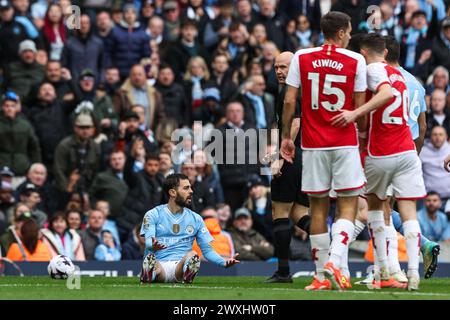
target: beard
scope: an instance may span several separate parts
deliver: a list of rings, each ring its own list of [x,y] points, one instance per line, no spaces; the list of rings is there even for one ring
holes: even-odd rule
[[[192,205],[192,196],[190,196],[185,199],[181,198],[183,197],[181,196],[177,194],[177,195],[174,201],[177,205],[181,207],[185,207],[190,209]]]

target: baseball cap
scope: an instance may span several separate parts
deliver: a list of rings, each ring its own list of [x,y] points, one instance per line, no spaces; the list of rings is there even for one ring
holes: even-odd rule
[[[20,192],[21,195],[25,194],[29,192],[39,192],[39,190],[35,184],[31,183],[27,183],[22,189]]]
[[[213,99],[217,101],[218,102],[220,102],[220,92],[217,88],[213,87],[212,88],[208,88],[204,90],[203,95],[203,99],[205,100],[209,99]]]
[[[12,91],[8,91],[3,95],[2,100],[3,101],[8,101],[6,100],[17,102],[19,101],[19,96],[14,92]]]
[[[132,3],[128,3],[123,6],[123,10],[121,11],[125,12],[129,10],[135,10],[133,11],[137,12],[137,10],[134,4]]]
[[[450,17],[445,17],[447,18],[443,19],[442,24],[442,28],[445,28],[450,27]]]
[[[19,48],[19,54],[20,54],[25,51],[29,50],[34,52],[36,53],[37,51],[35,43],[31,40],[25,40],[21,42],[20,41]]]
[[[171,0],[167,1],[163,4],[163,9],[164,11],[168,10],[172,10],[177,9],[178,5],[175,1],[169,1]]]
[[[1,0],[0,3],[0,10],[3,10],[8,9],[12,7],[11,3],[7,0]]]
[[[235,211],[234,218],[237,219],[241,217],[245,217],[249,218],[251,217],[251,213],[250,212],[247,208],[243,207],[241,208],[240,208]]]
[[[265,184],[261,177],[260,177],[257,175],[251,175],[249,179],[248,178],[247,187],[250,189],[256,186],[265,186]]]
[[[139,120],[139,115],[137,113],[130,110],[126,112],[124,118],[126,120],[134,118],[134,119]]]
[[[83,127],[90,127],[94,126],[94,123],[92,117],[89,113],[81,113],[76,117],[75,124],[76,126]]]
[[[14,174],[12,170],[7,166],[3,166],[0,170],[0,176],[5,176],[14,177]]]
[[[87,68],[88,69],[83,69],[81,73],[80,74],[80,80],[86,77],[89,77],[94,78],[95,76],[94,72],[91,69]]]

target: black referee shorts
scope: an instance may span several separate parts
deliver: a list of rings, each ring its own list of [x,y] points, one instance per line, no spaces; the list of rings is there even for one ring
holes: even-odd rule
[[[285,160],[281,169],[282,175],[277,178],[273,178],[271,184],[271,193],[272,201],[282,202],[286,203],[295,202],[299,204],[304,206],[309,207],[309,203],[307,195],[301,192],[302,166],[302,152],[301,148],[296,148],[294,163],[292,164],[286,161]]]

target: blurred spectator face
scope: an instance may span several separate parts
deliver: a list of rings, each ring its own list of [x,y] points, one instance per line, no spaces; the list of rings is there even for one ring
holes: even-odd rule
[[[41,202],[41,198],[39,193],[37,192],[29,192],[29,193],[28,197],[26,194],[23,196],[21,196],[22,201],[26,203],[29,208],[33,209]]]
[[[165,152],[166,153],[171,154],[173,150],[174,150],[176,146],[175,145],[172,141],[164,141],[161,147],[161,152]]]
[[[98,14],[96,18],[96,22],[97,28],[101,31],[105,31],[109,30],[112,26],[112,21],[110,15],[106,12],[102,12]]]
[[[82,91],[86,92],[90,92],[94,89],[94,85],[95,81],[94,82],[94,77],[90,76],[84,76],[80,79],[79,83],[82,90]]]
[[[220,222],[226,222],[230,219],[231,215],[231,209],[228,204],[223,206],[217,209],[218,218]]]
[[[36,62],[41,65],[46,66],[48,62],[48,55],[46,51],[44,50],[38,50],[36,56]]]
[[[240,125],[244,117],[244,113],[242,104],[240,103],[230,103],[227,107],[226,115],[227,121],[229,121],[235,125]]]
[[[61,79],[61,65],[59,61],[49,61],[46,68],[46,78],[51,82],[56,83],[54,82],[59,82]]]
[[[120,81],[120,77],[119,70],[116,68],[108,68],[105,73],[105,77],[106,83],[111,84],[115,84],[119,82]]]
[[[194,152],[194,154],[193,159],[195,167],[198,168],[203,168],[206,166],[207,162],[207,158],[205,152],[202,150],[198,150]]]
[[[269,42],[264,45],[263,44],[263,49],[262,53],[263,57],[266,61],[273,61],[275,58],[278,52],[278,50],[275,44],[271,42]]]
[[[138,120],[134,118],[130,118],[126,120],[127,126],[127,132],[132,133],[134,133],[138,131],[139,127],[139,120]]]
[[[194,42],[195,39],[197,35],[197,28],[191,25],[187,25],[183,27],[181,31],[182,39],[186,42],[190,43]]]
[[[427,25],[426,16],[422,14],[419,15],[414,17],[411,22],[411,26],[415,29],[417,30],[421,30],[423,28]]]
[[[56,24],[57,24],[62,20],[63,12],[60,5],[55,4],[51,4],[53,5],[50,5],[48,13],[48,18],[51,23]]]
[[[122,20],[122,16],[123,16],[121,11],[119,10],[115,11],[113,11],[111,15],[112,19],[112,22],[115,24],[120,24],[120,23]]]
[[[14,0],[12,3],[17,12],[21,13],[22,14],[27,13],[29,6],[29,0]]]
[[[174,74],[171,68],[164,68],[159,70],[158,80],[162,85],[167,86],[171,86],[174,81]]]
[[[48,103],[52,103],[56,98],[56,92],[53,86],[49,83],[45,83],[40,86],[38,94],[38,99],[43,102]]]
[[[137,17],[136,11],[133,9],[129,9],[125,11],[123,17],[125,21],[129,26],[133,26],[136,21]]]
[[[249,196],[253,199],[259,199],[263,197],[264,190],[264,186],[258,185],[252,187],[249,192]]]
[[[253,29],[252,33],[255,38],[259,44],[261,44],[267,41],[267,34],[265,26],[262,24],[256,24]]]
[[[22,61],[26,64],[33,64],[36,60],[36,56],[37,54],[31,50],[24,50],[20,55]]]
[[[19,111],[19,109],[16,102],[9,100],[7,100],[2,103],[2,107],[3,113],[5,117],[10,119],[14,119]]]
[[[12,188],[8,188],[8,189],[2,187],[0,182],[0,202],[3,203],[11,203],[12,197],[12,192],[13,192]]]
[[[160,164],[158,160],[152,159],[150,159],[145,162],[145,164],[144,169],[147,174],[152,177],[156,175],[159,172],[160,168]]]
[[[228,4],[220,7],[220,15],[226,18],[230,18],[232,16],[233,10],[233,6],[229,4]]]
[[[445,28],[444,27],[443,32],[446,38],[450,41],[450,26],[449,26]],[[450,9],[450,6],[449,7]]]
[[[142,16],[147,18],[152,17],[155,11],[153,6],[150,2],[144,1],[142,6],[141,13]]]
[[[137,65],[133,67],[130,72],[130,78],[131,84],[135,87],[142,87],[146,84],[146,80],[147,80],[144,67],[140,65]]]
[[[239,46],[244,45],[244,44],[246,41],[246,39],[242,31],[240,30],[234,30],[230,32],[230,36],[232,43]]]
[[[110,157],[110,165],[113,170],[117,172],[122,172],[125,164],[125,156],[123,152],[113,152]]]
[[[385,21],[389,19],[393,16],[393,8],[391,4],[387,2],[383,2],[380,4],[380,8],[383,20]]]
[[[15,221],[23,214],[30,211],[30,208],[26,205],[22,203],[20,204],[18,204],[16,208],[14,213],[14,217]],[[16,227],[19,228],[21,227],[22,221],[18,222],[15,222]],[[20,225],[20,226],[17,225],[21,224]]]
[[[192,184],[197,176],[197,172],[193,163],[185,163],[182,165],[181,172],[181,173],[187,176],[191,183]]]
[[[73,212],[69,212],[67,216],[68,224],[68,225],[70,229],[79,230],[81,226],[81,217],[79,212],[77,211],[71,211]]]
[[[14,10],[11,6],[11,8],[0,10],[0,17],[2,22],[7,22],[12,21],[12,20],[14,16]]]
[[[310,24],[308,19],[305,15],[301,15],[298,17],[297,24],[297,28],[300,32],[304,32],[310,29]]]
[[[432,144],[435,148],[440,149],[444,144],[447,140],[447,134],[445,128],[437,126],[432,129],[431,135],[430,139]]]
[[[212,67],[215,73],[219,74],[223,74],[228,70],[229,66],[226,56],[222,55],[219,55],[215,57],[213,62],[212,63]]]
[[[292,34],[296,31],[297,25],[295,20],[289,20],[286,27],[286,31],[288,34]]]
[[[445,91],[447,87],[448,83],[449,80],[446,72],[441,68],[440,68],[436,70],[433,79],[433,83],[435,87],[441,89]]]
[[[91,27],[91,24],[89,16],[85,14],[82,14],[80,18],[80,28],[79,32],[83,35],[87,35],[90,31]]]
[[[446,96],[445,92],[439,89],[435,89],[437,90],[434,90],[431,96],[431,105],[430,107],[432,112],[436,114],[440,114],[444,111],[446,104]]]
[[[114,240],[113,236],[111,232],[104,232],[103,231],[102,236],[103,243],[107,245],[108,246],[114,246]]]
[[[47,178],[47,171],[46,167],[42,164],[37,163],[32,165],[28,173],[27,178],[34,184],[39,187],[43,186]]]
[[[172,167],[173,166],[171,158],[169,154],[165,153],[160,153],[159,156],[160,170],[164,172],[165,172],[169,171]]]
[[[59,217],[52,222],[52,227],[55,232],[60,235],[64,234],[64,232],[67,228],[67,224],[66,220],[62,217]]]
[[[189,3],[192,7],[197,8],[201,6],[202,6],[203,2],[203,0],[189,0]]]
[[[441,205],[442,205],[440,196],[435,194],[431,194],[427,196],[425,200],[425,205],[429,214],[433,214],[437,212],[440,209]]]
[[[252,227],[252,218],[250,217],[245,216],[241,216],[236,219],[234,219],[233,224],[234,227],[238,230],[242,232],[246,232],[250,230]]]
[[[264,95],[265,87],[266,89],[264,77],[262,76],[253,76],[252,86],[251,87],[250,92],[255,95],[262,96]]]
[[[179,20],[180,12],[179,8],[178,7],[174,9],[170,9],[164,10],[164,16],[166,21],[171,22],[175,22]]]
[[[110,214],[110,207],[108,202],[107,201],[99,200],[101,201],[97,201],[96,206],[96,210],[102,212],[105,218],[106,219]]]
[[[193,60],[195,61],[192,61],[190,70],[189,70],[192,76],[199,77],[203,77],[205,73],[203,67],[203,65],[197,60]]]
[[[239,16],[244,17],[248,17],[251,15],[252,9],[250,1],[246,0],[242,0],[237,3],[237,11]]]
[[[95,232],[97,232],[101,230],[105,222],[105,217],[104,213],[98,210],[92,210],[89,215],[88,222],[90,229],[91,229]]]
[[[275,11],[276,4],[276,0],[260,0],[259,3],[260,11],[261,15],[268,17],[271,17]]]
[[[84,141],[88,140],[94,136],[95,132],[95,127],[93,126],[75,126],[74,129],[76,135],[80,140]]]
[[[66,17],[72,14],[71,4],[72,6],[72,4],[70,0],[60,0],[59,3],[60,6],[62,10],[63,15]]]
[[[217,213],[215,209],[211,208],[206,208],[208,209],[204,209],[201,213],[201,215],[203,219],[210,218],[216,218],[217,220]]]
[[[141,125],[145,123],[145,110],[143,106],[139,105],[136,105],[132,107],[132,112],[134,112],[139,116],[138,125]]]
[[[263,75],[263,69],[261,63],[257,60],[256,60],[251,63],[250,68],[249,74],[250,76]]]
[[[149,28],[150,32],[153,37],[157,37],[163,34],[164,28],[164,22],[161,18],[157,17],[153,17],[153,18],[149,20]]]

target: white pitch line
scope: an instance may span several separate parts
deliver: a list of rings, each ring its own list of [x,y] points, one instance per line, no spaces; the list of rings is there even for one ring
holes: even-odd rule
[[[324,290],[319,292],[325,293],[340,294],[350,293],[361,294],[374,294],[379,293],[396,295],[417,296],[445,296],[450,298],[450,293],[447,294],[443,293],[435,293],[413,292],[393,292],[376,290],[370,291],[355,291],[351,290],[347,291]],[[239,287],[207,286],[209,287],[190,285],[158,285],[153,288],[186,289],[200,289],[207,290],[212,289],[233,290],[240,289],[245,290],[250,288],[247,287]],[[0,284],[0,287],[61,287],[57,285],[47,284]],[[136,288],[143,287],[145,286],[141,286],[132,284],[116,284],[94,285],[89,284],[85,287],[91,287],[95,286],[100,287],[131,287]],[[303,289],[287,288],[259,288],[268,291],[279,291],[302,292],[308,292]]]

